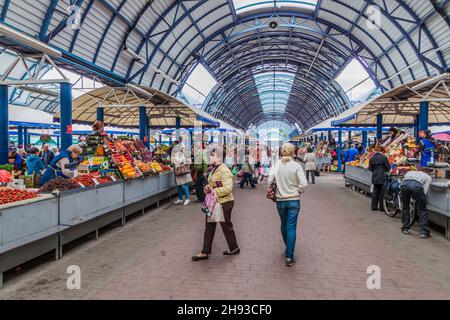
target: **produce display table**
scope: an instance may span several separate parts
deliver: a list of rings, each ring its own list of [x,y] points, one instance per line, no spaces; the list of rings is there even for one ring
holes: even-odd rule
[[[430,221],[444,228],[446,233],[446,237],[450,240],[450,189],[448,186],[448,180],[442,179],[435,179],[431,184],[429,191],[427,195],[427,209],[428,207]]]
[[[59,225],[58,199],[52,195],[41,195],[39,198],[17,202],[0,206],[0,288],[2,287],[3,281],[3,273],[13,267],[35,258],[50,251],[55,250],[55,255],[57,258],[58,242],[58,233],[66,227]]]
[[[429,214],[429,218],[431,222],[444,228],[445,232],[446,238],[450,240],[450,189],[448,185],[448,180],[444,179],[434,179],[427,194],[427,207]],[[371,181],[372,173],[368,170],[360,167],[356,167],[347,165],[344,177],[346,183],[366,192],[370,194]]]
[[[115,221],[123,219],[123,208],[124,204],[123,200],[124,190],[123,180],[103,185],[68,191],[63,192],[59,194],[59,209],[60,225],[70,227],[61,232],[59,252],[59,256],[62,256],[62,246],[74,240],[95,231],[98,238],[98,229],[103,227]]]
[[[372,183],[372,173],[368,170],[361,167],[353,166],[347,164],[345,167],[345,171],[344,178],[347,184],[355,186],[355,187],[364,191],[370,194],[370,190]]]
[[[323,166],[326,164],[331,165],[332,163],[332,158],[317,158],[318,171],[319,170],[323,170]]]
[[[122,180],[105,184],[52,194],[39,195],[39,198],[18,202],[0,206],[0,289],[3,283],[3,272],[37,257],[54,250],[56,259],[62,256],[63,252],[62,247],[69,242],[95,231],[97,238],[99,229],[121,219],[123,226],[126,220],[126,216],[144,209],[169,197],[176,193],[174,172],[168,172],[125,181]]]

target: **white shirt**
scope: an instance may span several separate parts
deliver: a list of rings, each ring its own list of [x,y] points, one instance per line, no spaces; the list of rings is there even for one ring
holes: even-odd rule
[[[427,194],[430,185],[432,181],[432,178],[427,174],[421,171],[408,171],[404,177],[404,181],[408,180],[412,180],[417,181],[421,183],[424,189],[424,193]]]
[[[273,167],[269,176],[268,184],[271,184],[275,178],[277,186],[277,201],[285,201],[296,200],[300,199],[300,194],[303,193],[307,186],[308,185],[306,177],[302,167],[299,163],[293,160],[286,162],[279,160]]]

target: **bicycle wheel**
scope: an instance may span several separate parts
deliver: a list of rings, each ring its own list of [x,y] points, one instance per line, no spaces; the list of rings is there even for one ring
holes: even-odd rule
[[[417,205],[414,200],[411,200],[410,209],[410,220],[409,228],[412,228],[414,225],[417,220],[418,222],[418,217],[417,213],[418,211]]]
[[[395,217],[401,210],[401,202],[399,198],[399,195],[394,195],[393,199],[391,200],[387,200],[385,197],[383,200],[383,205],[385,214],[390,217]]]

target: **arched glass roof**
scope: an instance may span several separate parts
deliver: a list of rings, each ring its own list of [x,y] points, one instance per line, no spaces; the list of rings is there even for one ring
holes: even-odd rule
[[[357,59],[376,85],[382,92],[409,81],[446,72],[450,63],[450,30],[448,22],[450,1],[384,0],[336,0],[302,1],[313,5],[302,5],[300,1],[258,1],[261,6],[252,8],[236,7],[238,2],[232,0],[164,1],[122,0],[76,0],[66,1],[44,0],[0,0],[0,22],[34,37],[62,51],[63,57],[55,61],[61,66],[81,73],[95,75],[105,81],[117,85],[128,83],[142,84],[174,95],[178,93],[196,65],[201,62],[218,83],[205,102],[204,109],[216,117],[241,128],[279,120],[291,125],[295,122],[304,130],[347,109],[350,105],[347,97],[335,79],[351,60]],[[267,90],[255,82],[255,77],[268,73],[289,73],[295,79],[289,92],[290,82],[279,84],[281,90],[267,89],[275,102],[261,102],[258,90]],[[0,37],[0,44],[21,52],[31,52],[29,48]],[[58,106],[47,107],[44,103],[36,108],[52,111]],[[72,21],[79,22],[79,29],[74,25]]]

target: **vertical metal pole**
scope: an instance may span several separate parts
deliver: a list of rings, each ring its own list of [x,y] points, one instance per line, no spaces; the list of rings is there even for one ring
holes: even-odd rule
[[[324,141],[324,133],[322,132],[320,137],[320,141]]]
[[[23,132],[23,148],[25,149],[28,144],[28,128],[26,127],[24,127]]]
[[[382,114],[378,114],[377,117],[377,132],[376,136],[377,140],[381,140],[383,136],[383,118]]]
[[[349,129],[348,134],[348,143],[350,143],[352,139],[352,133]]]
[[[18,148],[23,148],[24,141],[23,140],[23,128],[22,126],[18,126]]]
[[[182,117],[178,116],[176,118],[176,140],[180,141],[180,136],[181,122],[181,118]]]
[[[162,142],[162,135],[160,132],[159,139],[159,143],[161,146]]]
[[[368,145],[368,132],[364,130],[363,132],[362,130],[362,144],[363,152],[364,152]]]
[[[428,129],[429,123],[429,102],[421,102],[420,104],[419,123],[419,132],[423,131],[427,129]]]
[[[5,85],[0,85],[0,164],[8,164],[9,140],[9,123],[8,106],[9,102],[8,93],[8,87]],[[0,277],[2,276],[2,273],[0,273]],[[0,278],[0,283],[2,279]]]
[[[60,83],[60,103],[61,125],[61,149],[65,150],[66,149],[71,146],[72,142],[72,89],[70,83]]]
[[[338,133],[338,167],[338,172],[342,172],[342,158],[341,154],[342,150],[342,130],[339,130]]]
[[[416,115],[415,121],[414,124],[414,136],[416,139],[416,143],[419,143],[420,139],[419,134],[419,127],[420,119],[419,115]]]
[[[146,107],[139,107],[139,137],[142,142],[143,140],[144,145],[148,148],[149,148],[148,127],[148,120],[146,112],[147,112]]]
[[[57,147],[60,148],[60,137],[59,136],[55,138],[57,138]]]
[[[332,138],[332,132],[330,129],[328,132],[328,141],[331,142]]]
[[[103,122],[104,122],[104,108],[102,108],[98,107],[97,110],[97,120]]]

